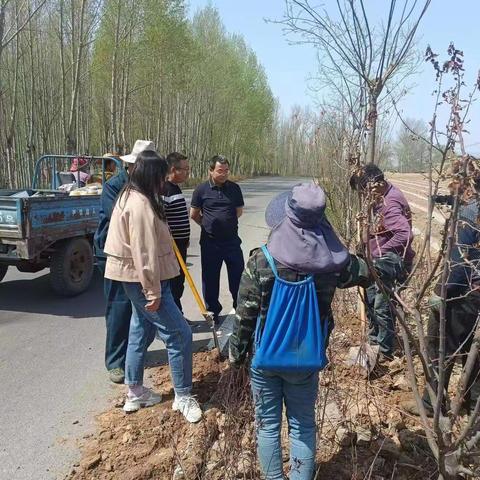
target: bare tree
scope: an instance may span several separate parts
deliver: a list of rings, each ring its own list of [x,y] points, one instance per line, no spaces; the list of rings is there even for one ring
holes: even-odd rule
[[[393,89],[393,84],[401,82],[415,69],[413,45],[419,24],[432,0],[402,0],[404,1],[390,0],[385,26],[377,27],[373,25],[368,15],[364,0],[335,0],[337,11],[333,14],[312,4],[309,0],[286,0],[286,11],[284,19],[280,22],[286,27],[286,31],[298,35],[301,43],[311,43],[319,49],[319,57],[326,74],[340,80],[342,96],[348,99],[350,103],[358,103],[365,108],[365,117],[362,122],[369,133],[368,146],[368,162],[375,162],[379,101],[387,84]]]

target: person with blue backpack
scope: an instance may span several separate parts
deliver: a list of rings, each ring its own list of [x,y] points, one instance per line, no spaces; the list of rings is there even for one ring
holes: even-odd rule
[[[290,480],[311,480],[314,472],[316,444],[315,404],[318,391],[318,374],[328,363],[326,350],[334,322],[331,304],[337,287],[344,288],[360,285],[365,287],[370,284],[367,265],[361,258],[351,255],[342,243],[325,216],[326,201],[324,191],[313,182],[298,185],[274,198],[267,207],[265,216],[267,224],[271,229],[267,244],[252,252],[241,279],[233,332],[230,338],[229,351],[230,364],[237,369],[251,359],[250,374],[255,410],[258,458],[264,477],[268,480],[284,480],[280,437],[283,406],[285,402],[289,431],[290,447]]]

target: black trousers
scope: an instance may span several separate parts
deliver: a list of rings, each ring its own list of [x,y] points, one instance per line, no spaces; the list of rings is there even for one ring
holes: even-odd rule
[[[180,275],[170,280],[170,285],[171,289],[174,300],[179,309],[183,313],[181,302],[181,298],[183,294],[184,290],[185,276],[181,268],[180,271]],[[187,256],[187,252],[189,241],[189,239],[179,239],[174,241],[175,242],[179,250],[184,262],[186,262]]]
[[[241,249],[241,239],[237,236],[228,240],[216,240],[212,239],[206,235],[202,235],[200,242],[201,250],[202,282],[203,294],[207,309],[217,315],[221,312],[222,306],[219,301],[220,281],[220,275],[222,264],[225,262],[227,269],[229,288],[233,301],[233,307],[236,308],[237,302],[237,298],[241,277],[244,267],[243,253]]]
[[[461,359],[463,366],[466,362],[468,353],[472,344],[477,319],[480,312],[480,292],[474,291],[464,298],[446,301],[446,337],[445,348],[446,352],[445,373],[445,390],[447,390],[454,365],[457,359]],[[438,385],[437,378],[438,373],[440,314],[438,308],[432,307],[428,321],[426,342],[428,355],[434,370],[434,377],[430,384],[435,391]],[[466,392],[464,398],[464,405],[469,411],[471,407],[471,390],[474,384],[480,381],[480,359],[477,357],[475,366],[468,380]],[[425,389],[423,399],[426,407],[431,407],[429,396]]]

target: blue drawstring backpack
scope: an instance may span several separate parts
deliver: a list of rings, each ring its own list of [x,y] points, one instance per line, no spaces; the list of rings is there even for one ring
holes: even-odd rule
[[[328,333],[326,322],[322,322],[318,306],[314,277],[310,275],[302,281],[296,282],[291,282],[284,280],[279,277],[274,261],[266,246],[262,246],[262,250],[275,276],[275,280],[265,323],[262,327],[258,321],[255,333],[255,352],[251,365],[256,369],[287,371],[318,371],[323,369],[328,362],[326,355],[326,341]]]

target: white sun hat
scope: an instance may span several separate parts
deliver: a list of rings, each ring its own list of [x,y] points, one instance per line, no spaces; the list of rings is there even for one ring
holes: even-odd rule
[[[120,159],[128,163],[135,163],[137,157],[141,152],[146,151],[156,151],[154,143],[150,141],[146,140],[136,140],[131,153],[124,156],[120,156]]]

